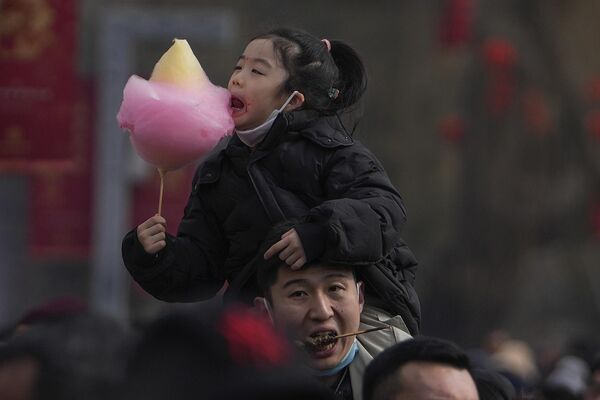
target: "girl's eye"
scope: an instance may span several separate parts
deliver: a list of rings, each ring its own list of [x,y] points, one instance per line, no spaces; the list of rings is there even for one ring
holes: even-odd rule
[[[234,68],[234,70],[241,70],[242,67],[240,65],[236,65]]]
[[[256,69],[252,69],[252,72],[260,75],[264,75],[265,74],[260,71]]]

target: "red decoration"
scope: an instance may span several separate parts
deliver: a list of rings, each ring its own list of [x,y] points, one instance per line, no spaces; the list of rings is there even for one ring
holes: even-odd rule
[[[536,89],[530,88],[523,95],[522,101],[524,121],[526,126],[531,133],[537,136],[544,136],[548,134],[552,126],[552,119],[548,104],[542,92]]]
[[[463,138],[465,133],[465,125],[464,121],[462,117],[456,114],[451,114],[442,118],[439,124],[439,130],[442,137],[448,141],[452,143],[456,143],[460,142]]]
[[[518,56],[516,49],[505,39],[497,38],[490,38],[485,41],[483,48],[485,61],[490,67],[504,69],[512,68],[516,63]]]
[[[23,172],[46,170],[50,168],[61,171],[71,171],[76,167],[74,159],[82,150],[80,140],[76,136],[74,121],[77,112],[76,95],[78,80],[75,70],[77,13],[75,0],[5,0],[0,3],[0,170]]]
[[[518,58],[518,54],[515,48],[507,41],[503,39],[492,38],[485,41],[483,48],[483,55],[487,72],[486,104],[489,113],[494,117],[498,117],[506,113],[513,104],[516,90],[515,66]]]
[[[93,85],[88,81],[85,85],[81,84],[71,123],[73,127],[73,138],[78,141],[79,152],[70,156],[69,169],[63,171],[52,162],[52,168],[45,168],[33,174],[31,178],[29,213],[29,254],[36,258],[85,259],[89,256],[91,239],[92,213],[93,162],[94,158],[93,144],[94,122],[92,117],[93,103]]]
[[[594,110],[588,114],[586,121],[587,130],[591,136],[599,140],[600,140],[600,110]]]
[[[257,314],[252,310],[240,307],[228,310],[224,314],[218,326],[218,330],[227,340],[230,354],[235,362],[242,365],[247,364],[253,365],[274,366],[281,365],[290,360],[292,352],[289,345],[281,335],[277,333],[271,323]]]
[[[442,46],[449,48],[461,46],[469,42],[472,35],[472,27],[474,0],[446,0],[444,6],[440,21],[439,32],[439,40]]]

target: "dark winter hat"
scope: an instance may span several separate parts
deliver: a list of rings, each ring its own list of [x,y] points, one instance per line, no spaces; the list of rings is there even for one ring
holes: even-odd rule
[[[274,329],[270,322],[252,310],[240,305],[229,305],[225,307],[203,304],[192,313],[172,313],[157,320],[146,329],[135,352],[121,399],[142,398],[149,400],[168,398],[172,400],[203,399],[329,399],[329,392],[305,370],[297,360],[293,347],[286,338]]]

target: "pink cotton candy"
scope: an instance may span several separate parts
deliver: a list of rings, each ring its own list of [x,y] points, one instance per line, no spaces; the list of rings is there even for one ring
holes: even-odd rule
[[[148,81],[133,74],[128,81],[124,89],[124,97],[117,118],[120,126],[130,131],[130,139],[137,153],[146,161],[164,171],[176,169],[199,158],[214,147],[220,138],[231,133],[234,127],[230,107],[230,95],[227,90],[208,82],[198,90],[190,90],[167,83]]]

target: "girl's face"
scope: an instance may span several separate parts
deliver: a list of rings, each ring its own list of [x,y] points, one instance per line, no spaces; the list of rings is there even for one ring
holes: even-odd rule
[[[246,130],[254,128],[262,124],[274,110],[280,108],[290,94],[283,91],[283,84],[289,75],[281,64],[274,50],[272,41],[268,39],[257,39],[250,42],[238,60],[228,84],[228,88],[232,95],[231,103],[232,109],[232,115],[236,128],[240,130]]]

